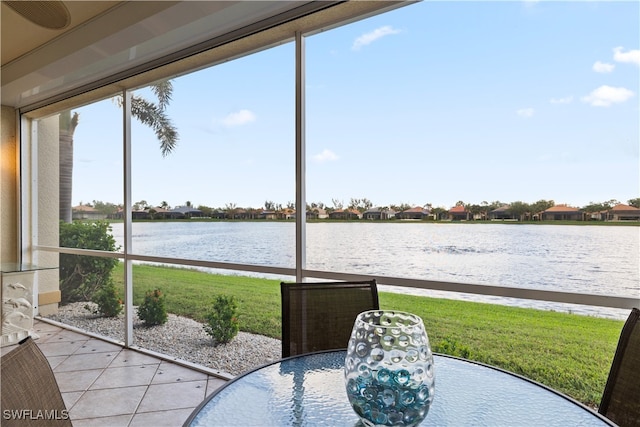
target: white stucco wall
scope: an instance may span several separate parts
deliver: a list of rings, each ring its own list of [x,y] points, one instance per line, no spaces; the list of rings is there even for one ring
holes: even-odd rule
[[[45,119],[38,120],[36,129],[37,141],[37,173],[38,179],[37,198],[37,206],[34,212],[37,216],[37,226],[35,234],[38,240],[31,244],[51,246],[57,246],[59,242],[59,172],[58,168],[59,158],[59,119],[56,115]],[[54,293],[59,290],[59,275],[57,269],[38,272],[38,291],[42,300],[56,301],[48,304],[40,304],[39,309],[40,315],[48,315],[56,312],[58,305]],[[37,256],[38,264],[50,266],[58,264],[59,257],[57,253],[38,251]]]

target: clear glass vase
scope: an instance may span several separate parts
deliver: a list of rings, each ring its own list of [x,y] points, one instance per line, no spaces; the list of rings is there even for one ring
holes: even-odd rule
[[[354,324],[348,346],[344,371],[347,394],[351,405],[366,426],[416,426],[426,417],[434,396],[434,370],[433,357],[422,319],[414,314],[396,311],[373,310],[359,314]]]

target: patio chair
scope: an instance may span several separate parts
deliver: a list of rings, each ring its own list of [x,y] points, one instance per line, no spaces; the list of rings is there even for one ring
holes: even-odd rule
[[[2,426],[64,427],[72,426],[66,407],[53,372],[46,358],[30,336],[20,341],[19,346],[2,356],[0,360],[0,366]]]
[[[640,309],[633,308],[622,329],[608,378],[601,401],[598,412],[622,427],[631,426],[640,426],[640,329],[639,325]]]
[[[350,335],[356,316],[363,311],[379,309],[379,305],[376,280],[368,281],[301,283],[281,283],[282,317],[282,356],[286,357],[323,350],[342,349],[347,347]]]

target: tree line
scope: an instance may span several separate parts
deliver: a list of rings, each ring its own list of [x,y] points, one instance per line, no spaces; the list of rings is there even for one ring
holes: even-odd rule
[[[454,206],[464,206],[466,211],[473,215],[484,215],[503,206],[509,206],[509,210],[515,215],[521,216],[527,213],[540,213],[556,205],[552,200],[539,200],[533,203],[528,203],[520,201],[515,201],[510,203],[498,201],[475,203],[466,203],[460,199]],[[228,203],[221,207],[211,207],[204,205],[193,206],[190,200],[176,207],[190,207],[202,211],[204,216],[211,216],[216,212],[236,212],[241,209],[247,211],[260,211],[281,212],[286,209],[295,210],[295,203],[290,201],[285,204],[276,203],[271,200],[266,200],[263,206],[258,208],[250,207],[241,208],[235,203]],[[328,214],[337,210],[348,209],[362,213],[373,208],[373,203],[367,198],[351,198],[348,204],[339,199],[332,199],[332,205],[327,205],[322,202],[311,202],[306,205],[307,211],[324,210]],[[411,205],[407,203],[376,206],[376,209],[402,212],[416,207],[420,207],[437,216],[446,213],[450,209],[440,206],[434,207],[430,202],[422,205]],[[112,215],[122,210],[124,205],[94,200],[92,203],[80,203],[81,205],[93,207],[96,211],[108,215]],[[621,203],[615,199],[611,199],[603,202],[592,202],[579,208],[586,213],[604,212]],[[145,200],[141,200],[133,204],[132,209],[136,211],[160,208],[168,210],[173,208],[165,201],[154,207]],[[640,198],[634,198],[627,201],[629,205],[640,209]]]

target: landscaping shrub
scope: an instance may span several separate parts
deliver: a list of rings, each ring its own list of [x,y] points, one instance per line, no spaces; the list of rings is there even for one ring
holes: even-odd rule
[[[99,314],[106,317],[115,317],[123,310],[122,301],[115,285],[111,279],[102,284],[99,290],[93,295],[92,300],[97,306],[97,309],[91,311],[95,314]]]
[[[165,295],[158,289],[154,289],[154,290],[146,292],[143,302],[138,308],[138,317],[148,326],[160,325],[166,323],[168,318],[165,306]]]
[[[236,336],[239,330],[239,325],[236,312],[237,306],[233,297],[222,296],[218,296],[211,311],[205,317],[207,323],[204,327],[205,331],[219,343],[228,343]]]
[[[116,258],[102,258],[69,254],[60,254],[59,265],[61,300],[62,304],[80,301],[90,301],[97,290],[111,279],[111,272],[118,262]],[[115,239],[110,232],[111,228],[108,222],[104,221],[86,222],[75,221],[71,223],[60,222],[60,234],[59,238],[61,247],[114,251],[118,249]]]

